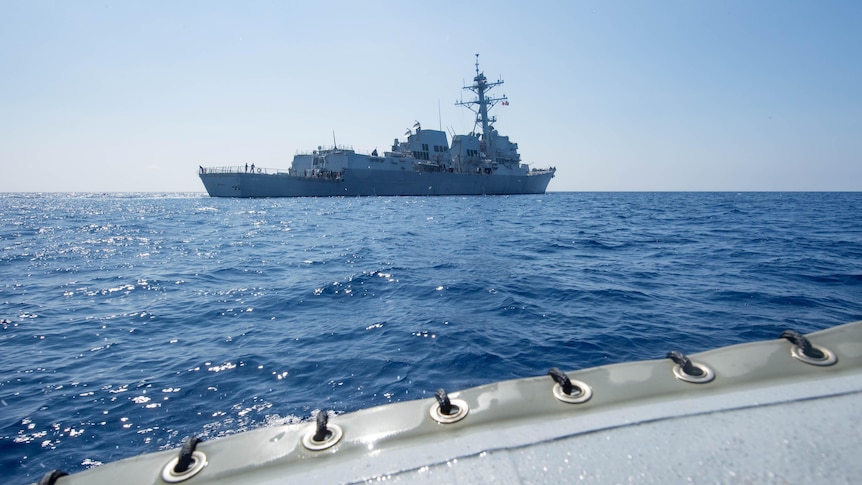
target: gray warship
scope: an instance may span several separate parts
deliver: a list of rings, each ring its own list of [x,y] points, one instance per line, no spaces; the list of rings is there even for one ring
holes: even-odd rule
[[[424,129],[418,121],[405,133],[406,141],[395,139],[391,148],[380,157],[376,150],[369,154],[358,153],[347,147],[318,148],[310,153],[297,154],[288,170],[243,166],[199,167],[199,175],[209,195],[213,197],[299,197],[322,196],[406,196],[543,194],[555,172],[555,168],[536,169],[521,161],[517,144],[497,132],[493,125],[497,118],[488,114],[496,104],[508,105],[508,98],[504,95],[495,98],[487,93],[503,83],[503,79],[490,83],[479,68],[477,53],[473,85],[463,87],[475,95],[472,100],[455,102],[476,114],[474,132],[464,135],[454,135],[450,144],[445,131]]]

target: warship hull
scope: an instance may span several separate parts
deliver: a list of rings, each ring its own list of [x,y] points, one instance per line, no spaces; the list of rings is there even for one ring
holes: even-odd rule
[[[410,196],[543,194],[554,174],[550,172],[539,172],[522,175],[512,175],[458,174],[438,172],[383,172],[372,169],[348,169],[338,178],[325,177],[317,178],[293,175],[287,172],[265,173],[247,173],[238,167],[207,171],[199,175],[209,195],[213,197],[315,197],[338,196]]]

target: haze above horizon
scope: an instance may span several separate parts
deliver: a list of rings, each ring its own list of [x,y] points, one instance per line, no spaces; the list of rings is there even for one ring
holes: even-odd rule
[[[492,93],[508,95],[510,105],[494,107],[497,130],[519,144],[522,159],[534,167],[558,167],[548,191],[862,191],[862,2],[585,2],[509,3],[417,2],[211,2],[65,2],[0,0],[0,192],[203,192],[197,166],[254,165],[287,169],[294,154],[337,142],[363,152],[386,149],[418,120],[425,127],[465,134],[473,129],[473,113],[454,105],[474,74],[475,52],[488,79],[506,81]]]

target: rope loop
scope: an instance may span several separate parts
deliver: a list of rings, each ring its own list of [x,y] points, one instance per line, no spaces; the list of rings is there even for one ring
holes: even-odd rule
[[[437,403],[430,408],[429,413],[432,419],[442,424],[450,424],[461,420],[466,417],[469,411],[469,406],[465,401],[458,399],[450,399],[445,390],[441,388],[435,392],[435,396]]]
[[[179,474],[186,472],[191,466],[194,461],[194,457],[193,457],[197,444],[202,441],[197,436],[190,436],[184,444],[180,451],[177,463],[173,469],[174,473]]]
[[[203,452],[196,450],[197,445],[203,440],[195,436],[190,436],[183,445],[178,455],[165,465],[162,471],[162,481],[169,483],[178,483],[189,479],[201,472],[207,465],[207,457]]]
[[[44,474],[40,480],[39,479],[38,485],[54,485],[59,478],[65,476],[69,474],[60,470],[54,469]]]
[[[683,353],[676,351],[669,351],[666,357],[670,359],[675,363],[681,367],[683,372],[689,376],[700,377],[704,375],[704,371],[701,369],[693,365],[690,359]]]
[[[329,416],[325,410],[320,410],[315,417],[315,424],[314,429],[303,436],[302,441],[303,445],[309,450],[314,451],[321,451],[332,447],[340,441],[343,436],[344,432],[342,428],[336,424],[328,424]]]
[[[332,433],[327,429],[328,417],[328,413],[322,411],[317,414],[316,419],[316,431],[312,438],[313,440],[318,442],[322,442],[328,438]]]
[[[793,330],[786,330],[779,336],[793,343],[791,350],[791,355],[795,358],[805,363],[820,366],[829,366],[834,364],[838,361],[836,355],[828,349],[811,343],[806,337]]]
[[[550,369],[547,374],[555,381],[552,391],[555,398],[563,402],[571,404],[578,404],[583,403],[591,399],[592,395],[592,390],[590,386],[581,381],[570,379],[567,374],[555,367]]]
[[[439,404],[440,414],[447,416],[452,414],[452,403],[444,389],[440,388],[435,393],[435,397]]]
[[[568,395],[572,395],[573,391],[577,390],[577,393],[582,393],[581,389],[574,385],[569,377],[565,373],[561,371],[557,368],[551,368],[548,373],[554,381],[560,385],[563,392]]]
[[[821,351],[815,348],[805,336],[794,330],[786,330],[779,336],[788,340],[800,349],[801,353],[806,356],[813,359],[823,359],[825,354]]]
[[[712,369],[703,364],[693,362],[683,353],[676,351],[671,351],[665,356],[674,362],[673,373],[676,378],[683,381],[691,383],[702,384],[710,382],[715,379],[715,374]]]

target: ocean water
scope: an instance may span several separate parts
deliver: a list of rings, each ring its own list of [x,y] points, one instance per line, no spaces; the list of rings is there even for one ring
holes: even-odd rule
[[[74,472],[142,453],[180,446],[189,434],[213,439],[250,429],[306,419],[319,409],[341,413],[392,402],[428,398],[440,387],[451,391],[499,380],[542,375],[552,366],[569,370],[624,361],[661,358],[672,348],[690,353],[736,343],[775,338],[786,328],[809,332],[862,318],[862,193],[550,193],[542,196],[325,198],[233,200],[209,198],[200,194],[0,194],[0,468],[5,483],[27,483],[54,468]]]

